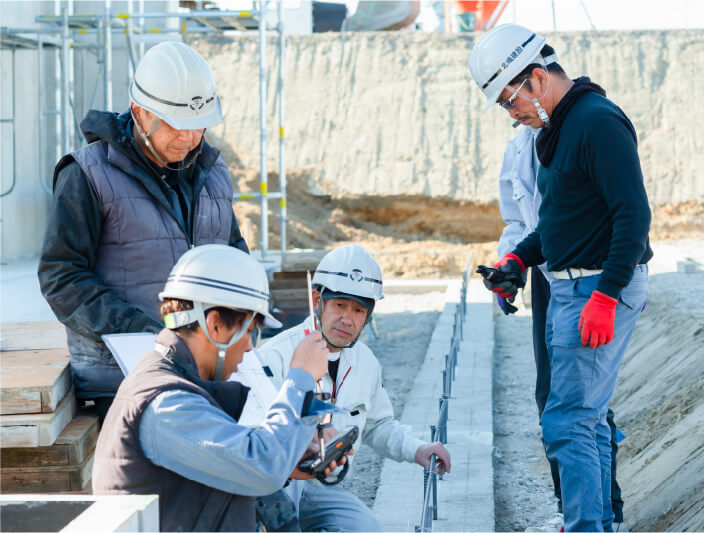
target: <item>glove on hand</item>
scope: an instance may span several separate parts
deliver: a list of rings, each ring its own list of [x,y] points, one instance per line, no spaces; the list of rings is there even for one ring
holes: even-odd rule
[[[503,313],[507,316],[517,311],[517,307],[511,305],[515,298],[504,298],[497,295],[498,304]]]
[[[578,326],[581,334],[581,341],[584,346],[588,346],[593,349],[609,343],[613,340],[614,336],[615,309],[618,301],[600,292],[595,290],[581,312],[580,318]]]
[[[522,274],[525,270],[522,260],[516,255],[512,253],[508,253],[497,263],[493,266],[498,270],[514,277],[520,279]],[[506,299],[514,299],[519,289],[520,288],[518,284],[512,281],[503,281],[499,283],[492,283],[484,278],[484,286],[493,291],[499,296]]]

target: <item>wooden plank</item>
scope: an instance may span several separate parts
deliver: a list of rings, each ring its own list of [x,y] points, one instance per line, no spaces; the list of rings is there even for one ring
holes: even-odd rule
[[[6,468],[18,468],[77,465],[82,463],[85,459],[94,450],[97,440],[98,432],[97,415],[78,414],[64,430],[53,445],[33,448],[2,448],[0,455],[1,473]]]
[[[284,253],[282,257],[281,268],[282,271],[305,271],[310,270],[312,274],[320,261],[328,252],[328,250],[310,250],[312,251],[300,252],[290,252]]]
[[[275,290],[271,291],[271,296],[274,302],[279,302],[293,300],[303,300],[307,302],[308,298],[308,293],[307,288],[299,288],[297,289],[283,289]]]
[[[278,271],[273,273],[273,278],[272,285],[277,283],[281,281],[292,281],[296,280],[302,282],[305,286],[306,282],[306,271]]]
[[[76,411],[76,401],[72,390],[61,402],[54,413],[0,415],[0,447],[4,448],[15,447],[26,447],[51,446],[73,418]]]
[[[92,452],[80,465],[19,468],[3,468],[0,480],[0,488],[3,493],[34,493],[74,491],[85,491],[90,483],[94,459],[94,455]]]
[[[49,349],[67,349],[67,344],[65,328],[60,322],[56,320],[50,321],[24,322],[4,322],[0,325],[1,335],[3,339],[2,351],[19,351]]]
[[[71,387],[70,358],[67,349],[55,349],[53,350],[39,350],[4,352],[0,353],[0,415],[40,413],[52,413]]]

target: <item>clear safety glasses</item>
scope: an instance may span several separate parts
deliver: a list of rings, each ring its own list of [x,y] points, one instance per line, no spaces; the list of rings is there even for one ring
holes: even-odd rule
[[[509,98],[501,102],[497,102],[502,108],[506,110],[510,110],[515,108],[515,101],[521,88],[525,85],[529,78],[526,78],[518,87],[512,94]]]

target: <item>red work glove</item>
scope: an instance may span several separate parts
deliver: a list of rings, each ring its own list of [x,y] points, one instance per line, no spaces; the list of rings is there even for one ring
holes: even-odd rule
[[[508,253],[502,257],[500,261],[494,265],[494,268],[503,272],[515,275],[513,276],[519,278],[525,270],[523,262],[518,256],[512,253]],[[488,289],[493,291],[500,297],[507,299],[514,299],[520,287],[516,283],[509,281],[505,281],[498,283],[493,283],[485,279],[484,284]]]
[[[614,336],[615,309],[618,301],[600,292],[595,290],[581,312],[580,318],[578,326],[581,334],[581,341],[584,346],[588,346],[593,349],[609,343],[613,340]]]

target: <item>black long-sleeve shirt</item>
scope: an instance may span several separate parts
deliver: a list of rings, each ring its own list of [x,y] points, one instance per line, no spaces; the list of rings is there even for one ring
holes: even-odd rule
[[[631,280],[635,266],[646,262],[653,256],[648,237],[651,215],[637,151],[636,133],[629,119],[614,103],[597,93],[589,92],[581,96],[570,110],[561,129],[556,151],[549,166],[540,168],[537,181],[542,198],[537,229],[518,244],[514,252],[530,267],[546,261],[549,271],[558,271],[570,268],[604,269],[597,290],[617,299],[621,291]]]

